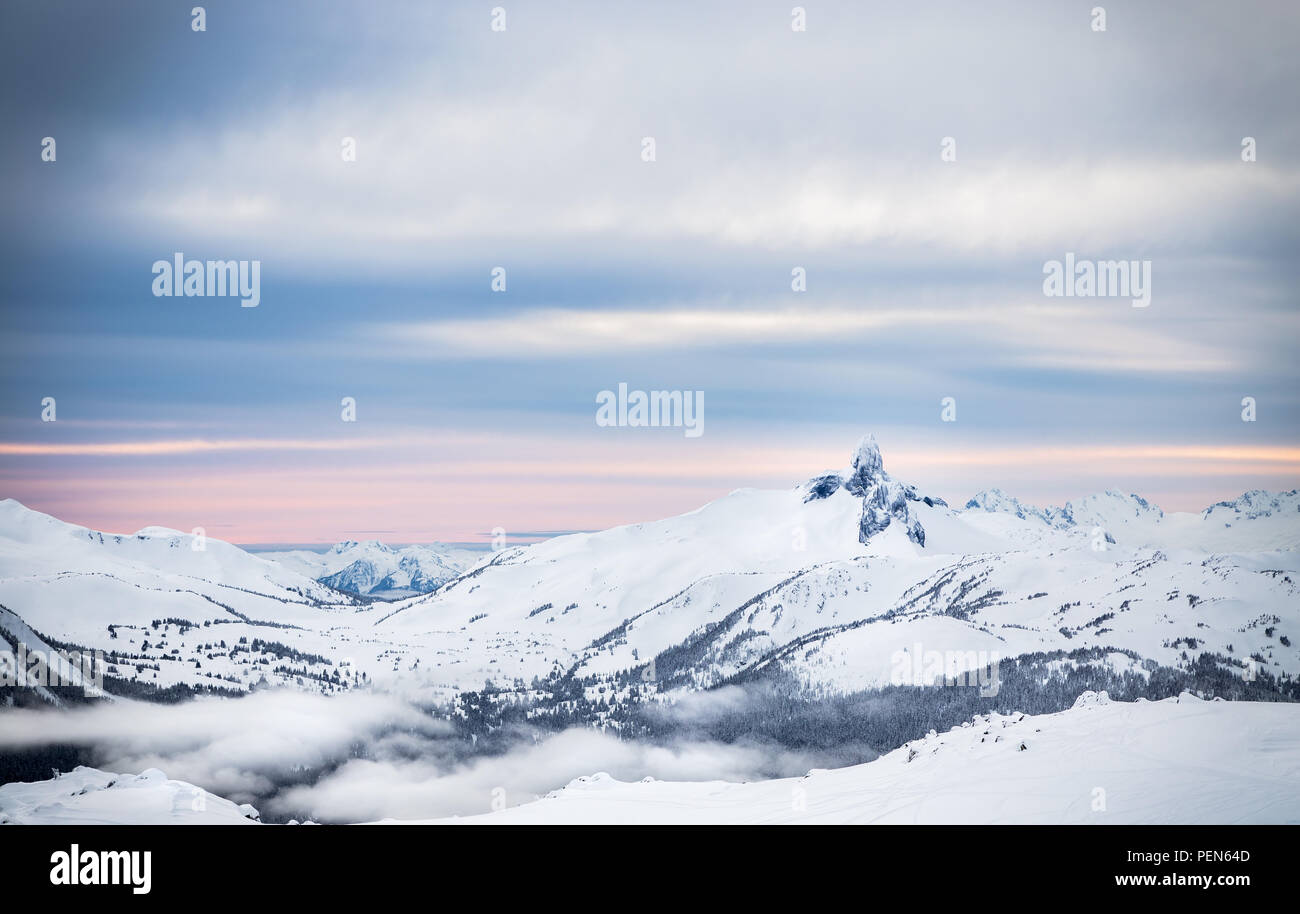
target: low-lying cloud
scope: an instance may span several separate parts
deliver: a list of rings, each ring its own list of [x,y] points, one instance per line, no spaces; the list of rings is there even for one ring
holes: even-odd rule
[[[366,692],[326,697],[287,691],[266,691],[238,699],[199,699],[175,706],[119,701],[71,711],[10,710],[0,715],[0,753],[71,745],[85,748],[96,766],[119,773],[136,773],[152,767],[238,802],[252,802],[270,822],[304,817],[328,823],[473,815],[534,800],[578,778],[604,771],[625,782],[642,779],[742,781],[799,774],[827,764],[827,753],[802,752],[763,742],[725,742],[692,738],[639,742],[585,727],[556,732],[517,728],[498,733],[490,744],[463,734],[441,711],[396,695]],[[710,713],[693,701],[681,709],[689,720]],[[743,695],[715,695],[728,707],[743,703]]]

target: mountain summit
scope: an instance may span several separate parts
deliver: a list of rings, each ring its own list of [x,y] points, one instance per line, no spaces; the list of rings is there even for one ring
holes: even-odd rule
[[[859,542],[864,543],[896,521],[901,524],[910,540],[920,546],[925,546],[925,531],[912,503],[923,503],[931,507],[948,505],[940,498],[920,495],[915,487],[897,481],[885,472],[879,446],[873,434],[861,438],[853,454],[850,467],[845,471],[815,477],[804,485],[805,502],[830,497],[841,489],[863,500],[862,516],[859,525]]]

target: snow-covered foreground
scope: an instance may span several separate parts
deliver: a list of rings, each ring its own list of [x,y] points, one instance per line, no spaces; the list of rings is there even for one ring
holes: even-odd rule
[[[118,824],[146,825],[159,824],[253,825],[259,814],[252,806],[235,804],[182,781],[170,780],[158,769],[149,769],[138,775],[116,774],[86,767],[79,767],[54,779],[32,783],[13,783],[0,786],[0,824],[87,825]]]
[[[621,782],[602,774],[579,779],[539,801],[479,816],[434,821],[469,824],[798,824],[1199,824],[1300,823],[1300,708],[1294,704],[1203,701],[1188,694],[1158,702],[1120,703],[1090,691],[1069,710],[1049,715],[985,715],[943,734],[932,733],[867,764],[836,770],[817,770],[801,778],[745,783]]]

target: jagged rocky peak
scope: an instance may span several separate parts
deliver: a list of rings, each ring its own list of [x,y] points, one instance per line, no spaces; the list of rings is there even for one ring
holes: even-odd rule
[[[884,476],[883,461],[877,441],[873,434],[862,437],[855,451],[850,469],[850,476],[846,483],[852,493],[855,488],[864,490],[879,478]],[[853,494],[863,494],[860,490]]]
[[[865,543],[873,536],[896,522],[903,526],[909,539],[923,547],[925,543],[925,532],[912,503],[922,502],[930,506],[947,506],[943,499],[919,495],[915,487],[896,481],[885,472],[879,446],[874,435],[867,435],[857,444],[849,468],[839,473],[829,473],[812,478],[803,487],[805,502],[830,497],[841,489],[863,500],[862,516],[859,525],[859,541]]]

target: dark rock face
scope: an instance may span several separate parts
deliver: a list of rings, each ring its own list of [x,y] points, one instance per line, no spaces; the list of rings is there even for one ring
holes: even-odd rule
[[[345,568],[333,574],[317,579],[322,583],[337,590],[365,594],[374,586],[377,575],[377,571],[373,563],[363,560],[357,560]]]
[[[885,473],[879,447],[873,436],[867,436],[860,442],[853,456],[850,468],[842,474],[825,474],[812,479],[804,485],[805,502],[829,497],[842,488],[850,494],[863,500],[862,516],[859,525],[859,541],[864,543],[896,521],[902,525],[911,541],[925,547],[925,531],[909,502],[923,502],[929,506],[947,506],[943,499],[919,495],[914,487],[899,482]]]
[[[868,436],[860,442],[853,458],[850,477],[845,481],[845,488],[852,494],[863,497],[870,488],[886,476],[883,469],[883,460],[874,436]]]
[[[825,498],[835,493],[843,484],[842,478],[836,474],[828,474],[811,479],[806,485],[807,493],[804,499],[805,503],[811,501]]]

